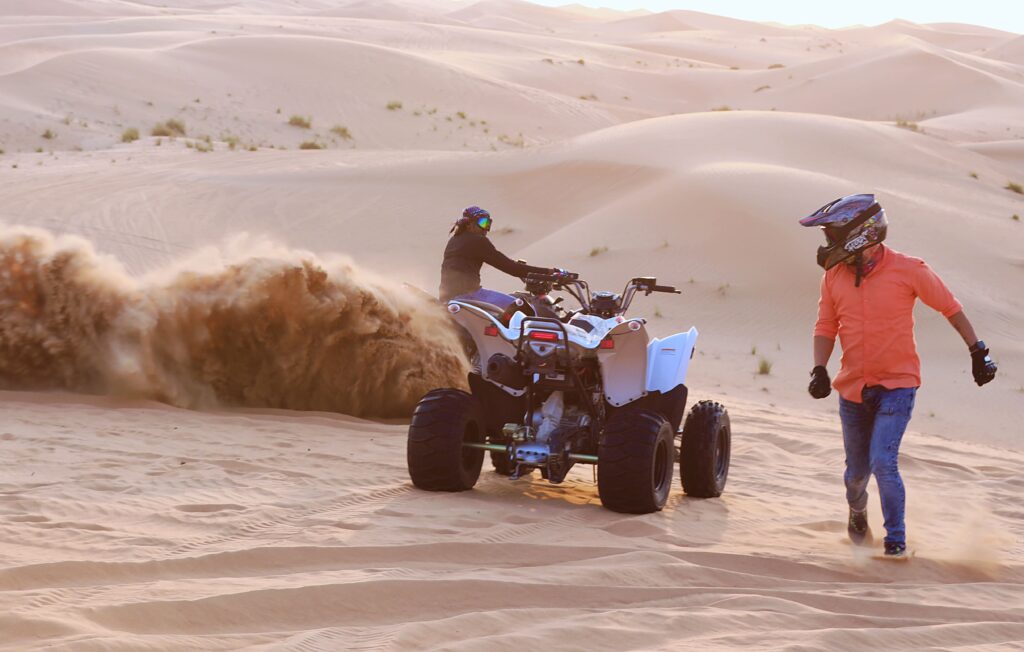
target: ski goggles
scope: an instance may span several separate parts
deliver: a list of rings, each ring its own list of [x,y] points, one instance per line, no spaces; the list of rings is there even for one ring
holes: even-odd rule
[[[492,218],[488,215],[484,215],[486,216],[481,216],[476,219],[476,223],[482,230],[489,231],[492,225]]]

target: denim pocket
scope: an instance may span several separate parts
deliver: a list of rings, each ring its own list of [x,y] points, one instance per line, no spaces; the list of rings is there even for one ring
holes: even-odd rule
[[[899,415],[909,417],[914,407],[916,396],[916,388],[901,388],[887,391],[880,397],[878,414],[889,415]]]

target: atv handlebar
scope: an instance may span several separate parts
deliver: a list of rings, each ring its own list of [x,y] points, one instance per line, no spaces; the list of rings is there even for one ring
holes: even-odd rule
[[[525,282],[558,283],[568,281],[575,281],[579,280],[579,273],[564,272],[566,273],[529,273],[525,278]]]
[[[578,301],[586,314],[591,312],[591,296],[589,284],[580,278],[578,273],[564,272],[553,272],[549,273],[530,273],[525,278],[527,291],[536,296],[545,295],[556,289],[565,291]],[[619,300],[615,314],[625,314],[637,292],[642,292],[646,296],[656,292],[661,293],[682,294],[674,286],[666,285],[658,285],[656,277],[635,277],[628,282]]]

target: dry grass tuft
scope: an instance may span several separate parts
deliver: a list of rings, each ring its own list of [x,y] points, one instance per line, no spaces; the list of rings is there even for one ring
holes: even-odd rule
[[[591,257],[595,257],[602,254],[607,252],[610,249],[606,246],[598,246],[600,247],[595,247],[591,249],[590,253],[588,255]]]
[[[336,125],[330,129],[330,133],[332,133],[344,140],[352,140],[353,136],[347,127],[339,125]]]
[[[389,101],[386,106],[387,110],[392,111],[401,110],[403,107],[403,103],[400,101]]]
[[[151,136],[166,137],[186,136],[186,129],[184,123],[176,119],[170,119],[164,122],[158,123],[151,129]]]
[[[299,150],[317,150],[324,149],[324,146],[314,141],[303,141],[299,146]]]
[[[1004,188],[1018,194],[1024,194],[1024,188],[1021,184],[1013,182],[1008,182]]]
[[[138,129],[134,128],[128,128],[123,131],[121,137],[121,141],[124,143],[130,143],[135,141],[139,139],[140,135]]]
[[[761,357],[758,363],[757,372],[760,375],[770,375],[772,370],[773,364],[771,361],[764,357]]]
[[[311,128],[312,120],[312,116],[300,116],[302,115],[291,115],[288,121],[288,125],[300,128],[307,129]]]

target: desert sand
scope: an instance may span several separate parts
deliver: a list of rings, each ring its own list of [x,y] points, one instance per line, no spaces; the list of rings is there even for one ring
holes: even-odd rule
[[[1024,196],[1013,189],[1024,183],[1024,39],[1018,34],[972,25],[891,23],[842,29],[755,23],[684,11],[659,13],[542,7],[514,0],[459,2],[14,0],[0,6],[0,595],[0,650],[492,650],[555,645],[563,649],[967,650],[1024,649],[1024,427]],[[596,288],[619,289],[631,276],[653,275],[684,290],[681,296],[637,299],[633,309],[658,336],[697,326],[701,334],[688,383],[691,399],[716,398],[731,410],[734,441],[729,485],[720,499],[691,500],[676,483],[665,511],[637,518],[601,509],[589,467],[577,468],[561,487],[484,472],[474,491],[451,495],[417,491],[405,468],[406,415],[418,396],[433,386],[458,383],[466,368],[448,324],[408,284],[433,293],[449,224],[470,203],[491,209],[497,246],[513,257],[581,272]],[[977,389],[962,342],[940,316],[922,307],[916,318],[925,379],[902,453],[913,561],[898,566],[875,560],[847,541],[836,399],[813,402],[805,392],[820,271],[813,258],[821,237],[796,221],[833,197],[874,191],[890,215],[890,246],[925,259],[949,282],[1001,366],[996,382]],[[514,282],[491,270],[484,284],[510,290]],[[871,525],[883,531],[872,485]]]

